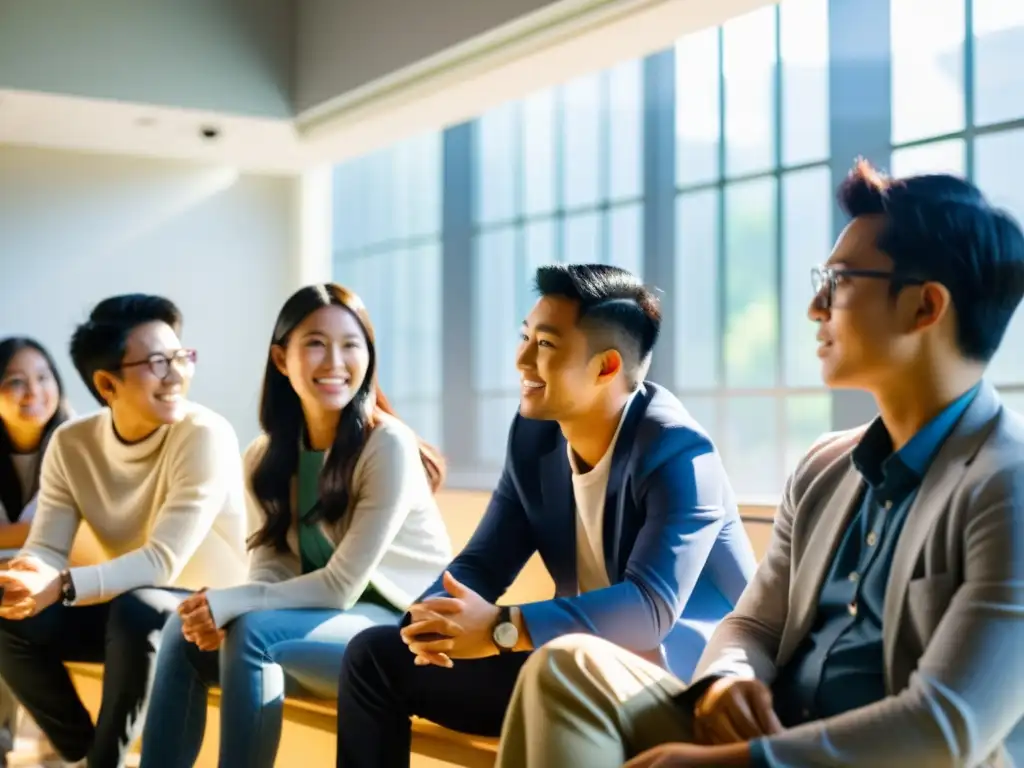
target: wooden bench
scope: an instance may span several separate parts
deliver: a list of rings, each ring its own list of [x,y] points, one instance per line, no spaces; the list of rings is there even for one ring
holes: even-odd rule
[[[331,764],[336,750],[336,710],[333,702],[308,699],[288,698],[285,703],[281,744],[276,765],[280,768],[307,768]],[[448,730],[423,719],[413,719],[413,765],[417,768],[440,768],[444,766],[464,766],[468,768],[484,768],[494,765],[498,740],[477,737]],[[97,714],[101,698],[103,669],[100,664],[68,663],[68,667],[79,693],[93,717]],[[219,743],[219,722],[220,690],[211,689],[208,701],[209,709],[203,746],[196,764],[197,768],[217,768]],[[138,743],[127,763],[129,768],[138,764]]]
[[[288,698],[285,703],[281,743],[276,768],[312,768],[331,764],[336,751],[336,712],[334,702],[317,700]],[[445,766],[461,766],[465,768],[488,768],[494,764],[498,740],[451,731],[425,720],[413,719],[412,768],[441,768]],[[489,497],[489,493],[451,491],[440,494],[439,501],[455,552],[459,551],[468,540],[482,515]],[[500,602],[514,604],[549,599],[555,587],[538,556],[534,556]],[[196,768],[218,768],[220,690],[213,690],[210,695],[205,739]],[[73,679],[88,709],[95,715],[99,705],[102,681],[102,666],[89,664],[69,664]],[[745,525],[759,559],[763,554],[770,534],[773,509],[761,507],[743,509]]]

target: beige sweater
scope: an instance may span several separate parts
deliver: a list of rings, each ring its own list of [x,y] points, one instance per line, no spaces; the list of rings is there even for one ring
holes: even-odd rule
[[[383,416],[365,445],[354,469],[354,505],[336,525],[321,524],[321,532],[337,547],[326,567],[302,575],[295,519],[287,533],[288,551],[282,553],[264,545],[251,553],[249,585],[208,592],[208,602],[217,625],[222,627],[240,615],[261,610],[300,608],[322,608],[344,610],[355,604],[369,584],[398,608],[403,610],[435,581],[451,559],[450,541],[422,465],[417,437],[409,427],[393,417]],[[264,525],[265,511],[252,492],[250,480],[253,470],[268,447],[264,435],[250,444],[245,456],[246,495],[250,534]],[[296,489],[293,479],[293,509]]]
[[[110,560],[104,563],[71,569],[79,603],[104,601],[137,587],[173,585],[191,589],[236,585],[245,579],[243,479],[237,438],[230,424],[220,415],[192,403],[183,421],[163,427],[140,443],[128,445],[116,438],[109,408],[67,423],[56,430],[44,458],[35,520],[22,554],[36,557],[58,569],[64,568],[79,526],[85,522]]]

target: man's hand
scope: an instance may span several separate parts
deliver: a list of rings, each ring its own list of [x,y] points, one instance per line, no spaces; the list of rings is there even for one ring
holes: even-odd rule
[[[783,728],[774,711],[771,691],[761,681],[726,677],[715,681],[703,694],[694,707],[694,729],[697,742],[710,745],[744,742],[763,736],[768,736],[781,732]]]
[[[34,616],[57,602],[61,596],[59,571],[35,558],[19,557],[9,562],[7,570],[0,572],[0,585],[3,589],[3,598],[0,604],[0,617],[15,620],[20,620]]]
[[[409,608],[411,622],[401,630],[402,637],[416,657],[417,665],[433,664],[451,668],[453,659],[471,659],[495,655],[499,652],[493,642],[492,633],[500,612],[497,606],[491,604],[472,590],[458,582],[447,570],[443,576],[443,584],[450,597],[430,598]]]
[[[210,611],[205,588],[183,601],[177,609],[182,622],[183,636],[203,651],[218,650],[226,635],[224,631],[218,629]]]
[[[678,743],[661,745],[642,753],[625,764],[624,768],[717,768],[721,766],[749,766],[750,762],[749,746],[745,743],[722,746],[707,746]]]

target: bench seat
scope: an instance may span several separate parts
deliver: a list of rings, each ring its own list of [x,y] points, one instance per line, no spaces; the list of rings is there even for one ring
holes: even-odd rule
[[[282,742],[276,768],[308,768],[312,765],[323,765],[325,757],[335,754],[336,711],[335,702],[310,698],[290,697],[285,700]],[[412,765],[416,768],[433,768],[443,766],[463,766],[467,768],[490,768],[495,762],[498,740],[456,732],[420,718],[413,718]],[[74,662],[66,665],[88,710],[95,716],[99,707],[103,669],[102,665]],[[214,713],[220,706],[220,690],[212,687],[208,701],[211,713],[207,721],[206,737],[196,768],[216,768],[219,739],[219,721]]]
[[[285,701],[282,737],[276,768],[309,768],[331,764],[336,750],[336,710],[334,702],[290,697]],[[453,731],[426,720],[413,718],[412,768],[441,768],[445,766],[462,766],[466,768],[492,768],[497,750],[497,739],[480,737]],[[454,550],[459,551],[469,538],[483,514],[490,494],[470,492],[441,492],[438,499]],[[538,556],[534,555],[500,603],[516,604],[546,599],[553,594],[554,585]],[[95,717],[99,707],[102,679],[102,665],[74,663],[67,665],[88,709]],[[746,528],[759,560],[768,543],[774,509],[743,509]],[[196,764],[197,768],[217,768],[217,752],[219,745],[219,717],[213,712],[208,718],[203,748]],[[212,689],[209,698],[210,709],[219,709],[220,689]]]

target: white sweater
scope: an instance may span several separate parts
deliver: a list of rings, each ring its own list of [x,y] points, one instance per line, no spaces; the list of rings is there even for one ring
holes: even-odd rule
[[[140,443],[124,444],[115,434],[109,408],[64,424],[55,432],[44,457],[35,519],[22,554],[36,557],[57,569],[64,568],[80,523],[88,525],[109,560],[100,564],[76,568],[71,571],[78,602],[99,602],[140,587],[172,585],[192,589],[235,585],[244,580],[245,569],[243,480],[237,437],[227,420],[206,408],[191,403],[183,421],[162,427]]]
[[[336,525],[320,524],[321,532],[336,548],[325,568],[302,575],[295,515],[287,535],[288,552],[279,552],[271,546],[261,546],[251,553],[249,578],[252,584],[208,592],[208,604],[219,628],[241,615],[255,611],[295,608],[325,608],[343,610],[353,607],[369,584],[402,611],[434,582],[451,559],[450,541],[421,461],[417,436],[407,425],[385,414],[370,436],[354,468],[354,504]],[[252,472],[268,447],[264,435],[248,446],[244,461],[250,534],[263,526],[267,515],[251,489]],[[292,509],[296,508],[296,483],[292,481]]]

